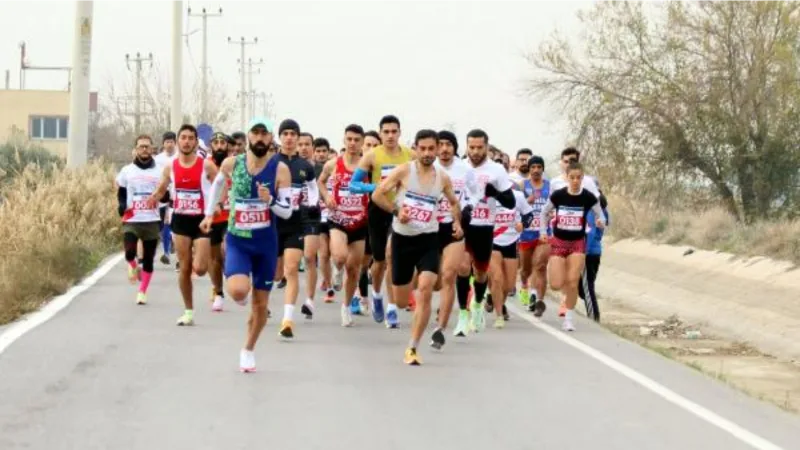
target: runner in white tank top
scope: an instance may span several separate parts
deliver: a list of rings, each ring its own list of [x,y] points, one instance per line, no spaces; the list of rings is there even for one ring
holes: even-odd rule
[[[392,225],[393,235],[391,240],[392,276],[393,288],[398,308],[405,307],[400,303],[408,301],[415,269],[418,273],[418,304],[415,310],[410,344],[405,354],[405,364],[420,365],[417,347],[430,318],[432,293],[439,273],[439,244],[438,202],[443,193],[451,205],[451,215],[460,218],[461,210],[449,176],[442,170],[434,167],[438,144],[438,134],[432,130],[421,130],[416,134],[415,141],[418,157],[416,161],[403,164],[392,170],[373,193],[372,201],[383,210],[392,212],[394,216]],[[460,238],[463,234],[459,220],[453,222],[454,238]],[[392,202],[387,194],[397,190],[396,200]]]

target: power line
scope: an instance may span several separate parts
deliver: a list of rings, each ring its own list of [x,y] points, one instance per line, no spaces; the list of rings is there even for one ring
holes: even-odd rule
[[[247,99],[248,93],[246,88],[245,51],[245,47],[248,45],[255,45],[259,42],[257,36],[251,41],[246,41],[244,37],[240,37],[240,41],[234,41],[228,36],[228,44],[240,45],[240,52],[241,52],[239,61],[241,66],[240,68],[241,76],[241,89],[239,93],[240,98],[241,128],[243,131],[246,127]]]
[[[207,38],[207,19],[210,17],[222,17],[222,8],[219,8],[219,13],[210,13],[203,7],[200,14],[192,14],[190,6],[187,11],[189,17],[201,17],[203,22],[202,27],[202,36],[203,42],[202,46],[201,81],[201,102],[200,121],[205,123],[208,119],[207,114],[208,83],[207,78],[208,72],[207,51],[208,53]]]
[[[138,51],[135,58],[130,58],[129,54],[125,54],[126,65],[129,71],[131,67],[130,63],[134,63],[136,72],[135,99],[134,126],[135,134],[141,134],[141,119],[142,113],[141,109],[142,105],[141,98],[142,74],[143,66],[143,62],[149,62],[151,69],[153,60],[152,53],[149,53],[147,57],[142,57]]]

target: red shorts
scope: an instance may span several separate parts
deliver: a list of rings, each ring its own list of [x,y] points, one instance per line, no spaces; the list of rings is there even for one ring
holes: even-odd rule
[[[551,247],[550,256],[564,257],[565,258],[573,254],[585,254],[585,238],[575,241],[568,241],[559,239],[555,237],[550,237],[549,242]]]
[[[520,241],[519,244],[519,250],[522,251],[529,251],[527,250],[535,251],[541,241],[538,239],[534,239],[536,240],[528,241]]]

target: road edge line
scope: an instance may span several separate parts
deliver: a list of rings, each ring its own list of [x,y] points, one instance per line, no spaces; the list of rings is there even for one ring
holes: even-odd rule
[[[94,285],[109,272],[116,265],[124,258],[124,253],[121,252],[108,258],[106,261],[78,283],[67,290],[64,294],[54,297],[38,310],[25,316],[14,323],[4,332],[0,336],[0,355],[17,340],[32,330],[46,322],[52,318],[71,303],[75,298]]]
[[[563,332],[542,321],[537,320],[518,309],[515,305],[507,304],[507,309],[533,326],[590,357],[669,402],[689,412],[733,436],[742,442],[760,450],[783,450],[783,448],[725,418],[710,410],[692,401],[641,373],[583,342],[569,336]]]

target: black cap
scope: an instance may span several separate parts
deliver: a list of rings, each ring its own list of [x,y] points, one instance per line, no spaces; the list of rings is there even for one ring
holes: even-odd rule
[[[450,131],[446,130],[442,130],[437,133],[438,140],[445,140],[449,142],[453,145],[456,155],[458,155],[458,142],[455,134]]]
[[[278,133],[280,135],[285,131],[290,130],[294,131],[299,134],[300,132],[300,127],[296,120],[290,119],[285,119],[280,123]]]
[[[169,131],[168,131],[164,133],[162,137],[162,142],[169,140],[177,141],[175,132]]]

